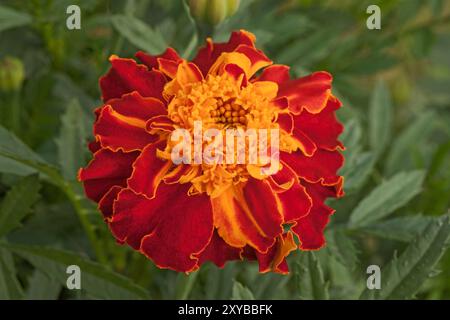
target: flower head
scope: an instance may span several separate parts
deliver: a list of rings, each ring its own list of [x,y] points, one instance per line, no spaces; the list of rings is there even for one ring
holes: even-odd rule
[[[258,260],[261,272],[273,271],[287,274],[286,256],[294,249],[315,250],[325,245],[324,229],[333,210],[323,203],[328,197],[342,197],[343,178],[336,173],[344,161],[340,151],[344,146],[337,140],[343,126],[336,120],[335,112],[342,104],[331,93],[332,76],[325,72],[317,72],[302,78],[290,79],[288,66],[274,64],[254,45],[255,37],[250,32],[233,32],[227,43],[214,43],[210,38],[191,63],[183,60],[171,47],[157,57],[139,51],[135,56],[143,63],[111,56],[111,70],[100,80],[104,105],[97,109],[94,127],[95,140],[89,144],[94,159],[78,173],[88,197],[96,202],[116,239],[140,251],[160,267],[185,272],[195,271],[207,260],[221,267],[229,260]]]

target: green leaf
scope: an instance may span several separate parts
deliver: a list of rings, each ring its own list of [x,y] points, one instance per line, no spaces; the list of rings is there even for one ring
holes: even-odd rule
[[[20,12],[4,6],[0,6],[0,32],[1,32],[8,29],[23,26],[29,24],[33,21],[32,20],[31,16],[26,13]]]
[[[109,270],[99,264],[81,257],[77,254],[62,250],[42,247],[11,244],[2,244],[2,245],[30,262],[33,266],[59,282],[61,285],[66,286],[67,276],[66,270],[69,265],[76,265],[80,267],[81,273],[81,290],[86,292],[90,297],[97,299],[148,299],[149,295],[145,289],[133,283],[130,279]]]
[[[305,252],[300,252],[300,256],[294,267],[295,269],[294,273],[300,299],[309,300],[326,300],[329,298],[328,289],[328,285],[325,281],[321,265],[319,261],[313,252]]]
[[[395,218],[391,219],[362,228],[362,230],[366,233],[386,239],[408,242],[412,240],[426,228],[429,223],[434,218],[420,215],[413,215],[415,216],[410,216]]]
[[[11,132],[4,128],[5,127],[0,126],[0,155],[5,154],[10,154],[15,155],[21,158],[30,160],[43,162],[43,159],[32,150]]]
[[[360,188],[366,181],[372,171],[375,164],[376,159],[372,152],[366,152],[357,156],[353,164],[348,167],[348,169],[342,172],[345,178],[345,190],[356,190]]]
[[[412,146],[420,148],[420,144],[424,142],[424,138],[426,138],[433,128],[432,124],[435,116],[433,112],[427,112],[422,114],[411,124],[395,139],[391,149],[387,157],[385,171],[388,176],[404,167],[405,163],[405,157]]]
[[[64,182],[57,169],[48,163],[32,150],[11,132],[0,126],[0,165],[0,172],[16,173],[21,175],[38,172],[42,174],[44,178],[48,179],[50,182],[62,185]],[[23,169],[23,172],[19,172]]]
[[[342,231],[340,230],[330,230],[327,234],[326,238],[328,239],[327,243],[327,247],[332,255],[343,265],[347,267],[350,271],[354,270],[358,261],[358,256],[357,258],[358,251],[353,240]]]
[[[0,206],[0,238],[4,236],[14,229],[20,226],[21,221],[30,211],[31,206],[36,202],[39,196],[39,191],[40,187],[39,180],[37,175],[32,175],[21,179],[5,196]]]
[[[366,289],[361,296],[364,300],[372,296],[377,299],[408,299],[413,298],[415,293],[420,289],[425,280],[431,276],[436,265],[449,245],[450,235],[450,217],[446,215],[440,218],[430,222],[424,231],[416,237],[399,258],[394,257],[388,265],[382,270],[381,289],[373,293],[372,290]]]
[[[234,283],[232,291],[232,300],[253,300],[255,299],[252,292],[246,287],[241,284],[240,282],[236,281],[234,281]]]
[[[16,271],[14,266],[14,262],[11,254],[6,250],[0,248],[0,300],[19,299],[23,298],[23,293],[22,288],[16,276]]]
[[[421,187],[425,176],[425,171],[417,170],[419,171],[401,172],[390,179],[382,183],[377,187],[365,198],[358,204],[351,214],[350,219],[350,227],[356,227],[366,226],[385,217],[395,210],[399,208],[405,204],[421,191]]]
[[[151,54],[158,54],[162,52],[166,49],[167,45],[162,34],[158,31],[153,29],[142,21],[136,18],[131,16],[119,15],[114,15],[111,19],[113,25],[116,30],[131,43],[139,49],[143,50]]]
[[[26,300],[56,300],[58,297],[61,290],[61,284],[57,281],[43,272],[37,269],[36,268],[29,280],[28,287],[26,293]]]
[[[89,130],[85,127],[83,119],[84,115],[82,110],[77,100],[73,100],[69,104],[64,114],[61,119],[62,125],[59,138],[57,139],[58,151],[58,156],[62,174],[66,180],[75,180],[79,168],[85,164],[84,153],[86,148],[85,144]]]
[[[199,272],[194,272],[187,275],[182,273],[178,274],[177,278],[176,287],[176,299],[183,300],[188,299],[189,295],[198,276]]]
[[[376,85],[371,98],[369,109],[369,142],[372,149],[378,155],[382,153],[387,145],[391,135],[392,109],[391,97],[388,89],[383,80],[379,80]]]

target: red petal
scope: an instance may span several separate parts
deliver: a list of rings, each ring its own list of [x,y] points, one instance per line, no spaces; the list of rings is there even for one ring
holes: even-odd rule
[[[248,76],[249,77],[253,76],[259,69],[263,68],[272,64],[272,61],[269,59],[267,57],[263,52],[257,49],[253,46],[245,45],[240,45],[236,48],[235,52],[238,52],[246,55],[249,59],[251,63],[251,68],[249,73]]]
[[[130,189],[123,189],[119,194],[113,206],[114,213],[109,224],[111,230],[116,239],[122,243],[126,242],[128,244],[132,247],[137,250],[140,248],[142,238],[146,235],[151,233],[161,218],[160,212],[157,211],[156,205],[161,205],[166,199],[162,197],[156,200],[150,200],[143,196],[135,193]]]
[[[298,79],[286,81],[280,86],[278,94],[280,96],[286,96],[289,100],[289,108],[292,113],[299,114],[304,107],[309,112],[314,114],[318,113],[324,109],[331,94],[331,88],[332,76],[326,72],[316,72],[312,74]]]
[[[294,121],[293,116],[289,113],[282,113],[278,115],[277,123],[278,123],[281,129],[285,130],[288,134],[292,134],[294,127]]]
[[[265,254],[256,252],[256,256],[259,263],[259,271],[262,273],[272,271],[277,273],[286,274],[289,272],[287,264],[285,259],[289,254],[291,252],[296,249],[297,246],[294,240],[292,232],[288,232],[278,237],[276,243]]]
[[[206,261],[211,261],[220,268],[224,267],[225,263],[228,261],[237,260],[241,260],[241,255],[242,248],[237,248],[229,246],[218,234],[215,230],[208,246],[205,249],[199,256],[199,265],[203,264]]]
[[[292,168],[297,174],[299,176],[310,182],[315,182],[322,181],[322,184],[336,184],[342,178],[337,175],[338,169],[343,165],[343,156],[337,151],[330,151],[319,149],[317,149],[313,156],[309,157],[304,156],[300,151],[291,153],[281,152],[280,155],[280,159]]]
[[[123,116],[113,110],[111,106],[107,105],[102,108],[100,115],[97,121],[94,125],[94,134],[104,148],[108,148],[115,151],[122,150],[126,152],[131,151],[141,150],[149,144],[156,141],[158,137],[147,132],[145,128],[145,122],[139,119]]]
[[[336,118],[335,112],[341,105],[340,101],[334,97],[330,97],[325,108],[320,113],[316,114],[309,113],[307,110],[303,110],[300,115],[294,117],[295,127],[303,131],[318,147],[329,150],[336,150],[337,147],[343,149],[342,143],[338,141],[338,136],[343,132],[343,127]]]
[[[164,76],[160,71],[150,70],[144,65],[137,64],[134,60],[119,58],[115,56],[111,56],[110,61],[112,66],[108,73],[100,79],[100,85],[102,92],[102,99],[106,102],[111,99],[115,98],[119,98],[123,95],[137,90],[143,97],[154,97],[163,101],[162,93],[166,80]]]
[[[120,192],[123,188],[119,186],[113,186],[102,198],[99,202],[98,204],[98,208],[102,213],[104,218],[107,219],[111,217],[113,213],[113,204],[117,197],[119,192]]]
[[[133,93],[123,95],[120,99],[112,99],[108,101],[108,105],[110,105],[113,109],[115,111],[124,116],[136,118],[145,121],[153,117],[160,115],[167,115],[167,110],[165,105],[159,100],[155,98],[151,97],[143,98],[137,91],[131,92]]]
[[[235,188],[230,188],[226,190],[218,197],[212,199],[213,210],[214,214],[214,223],[220,236],[230,245],[234,247],[243,247],[247,244],[261,252],[265,252],[274,242],[276,236],[282,232],[282,217],[279,211],[278,204],[272,190],[267,182],[254,179],[250,179],[247,183],[243,190]]]
[[[84,187],[87,197],[97,202],[114,186],[126,186],[126,181],[132,172],[132,165],[139,154],[138,152],[126,153],[120,152],[122,151],[114,152],[106,149],[102,149],[94,154],[94,158],[87,166],[79,171],[78,179],[84,183]]]
[[[329,216],[334,213],[334,210],[324,204],[324,201],[329,197],[336,197],[336,192],[335,188],[321,185],[320,183],[310,184],[312,183],[303,182],[309,195],[313,201],[313,205],[308,215],[300,219],[292,229],[297,235],[300,241],[299,249],[308,250],[317,250],[324,246],[325,242],[324,234],[324,230],[329,221]]]
[[[101,144],[97,141],[93,140],[95,141],[90,141],[88,144],[88,148],[92,154],[93,153],[94,153],[101,149]]]
[[[260,81],[269,81],[276,82],[279,86],[290,79],[289,71],[289,67],[285,65],[272,65],[267,67],[262,71],[262,72],[260,76],[255,80]]]
[[[158,55],[154,56],[149,54],[142,51],[140,51],[135,54],[136,58],[137,58],[151,70],[154,68],[158,68],[159,66],[158,62],[158,58],[162,58],[166,60],[177,62],[181,62],[183,60],[182,59],[174,49],[169,47],[170,48],[167,48],[165,52],[160,55]]]
[[[150,207],[158,211],[160,216],[160,221],[151,234],[149,234],[142,239],[141,247],[141,251],[161,268],[167,268],[182,272],[189,272],[198,268],[198,260],[195,256],[200,254],[210,242],[214,230],[210,198],[205,194],[188,196],[187,193],[190,186],[187,184],[182,185],[177,184],[173,185],[164,185],[158,189],[158,193],[155,199],[158,204]],[[165,191],[165,201],[158,200]]]
[[[215,43],[210,39],[207,40],[206,46],[200,49],[197,55],[192,61],[199,67],[205,77],[207,75],[210,68],[214,63],[219,56],[224,52],[233,52],[239,45],[243,45],[254,46],[255,39],[254,35],[244,30],[240,30],[232,33],[228,42],[224,43]]]
[[[317,148],[316,144],[301,130],[297,127],[296,127],[294,123],[294,127],[292,131],[293,138],[298,142],[298,146],[304,155],[310,157],[316,152]]]
[[[306,192],[305,188],[297,181],[295,181],[291,188],[281,193],[277,193],[276,195],[280,202],[283,209],[284,223],[291,223],[296,221],[305,216],[309,213],[312,206],[312,201],[310,197]]]
[[[158,186],[167,172],[171,168],[172,163],[166,160],[162,160],[157,157],[157,149],[164,150],[167,141],[161,141],[156,143],[151,144],[144,148],[142,152],[133,164],[133,172],[131,176],[128,180],[128,186],[135,192],[144,195],[149,198],[154,198]]]

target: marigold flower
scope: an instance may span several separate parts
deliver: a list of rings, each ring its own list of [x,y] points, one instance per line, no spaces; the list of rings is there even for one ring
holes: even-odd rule
[[[293,249],[317,250],[325,244],[324,229],[334,210],[323,203],[327,198],[343,196],[343,178],[336,173],[343,163],[342,143],[337,140],[344,127],[336,120],[335,111],[342,105],[331,92],[332,76],[326,72],[318,72],[296,79],[290,79],[288,66],[272,64],[265,54],[256,48],[254,35],[243,30],[233,33],[227,43],[214,43],[210,38],[191,63],[184,60],[171,47],[157,57],[139,51],[135,56],[142,62],[111,56],[111,70],[99,80],[104,104],[97,109],[94,127],[95,140],[88,145],[94,157],[89,164],[78,172],[87,196],[96,202],[116,239],[143,253],[159,267],[184,272],[195,271],[207,260],[222,268],[228,260],[258,260],[260,272],[288,273],[286,258]],[[173,134],[179,127],[192,134],[197,121],[201,122],[204,130],[215,128],[221,131],[231,128],[279,130],[279,147],[273,151],[279,158],[279,171],[263,174],[264,164],[247,162],[251,146],[245,146],[246,163],[198,163],[191,161],[175,164],[171,156],[174,148]],[[211,140],[201,142],[207,147]]]

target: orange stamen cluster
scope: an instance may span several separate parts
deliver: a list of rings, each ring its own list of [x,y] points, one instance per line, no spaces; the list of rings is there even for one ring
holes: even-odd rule
[[[240,124],[245,125],[247,124],[247,120],[246,116],[249,112],[242,107],[242,106],[231,100],[224,101],[220,98],[218,98],[214,109],[209,112],[214,122],[219,123],[226,125],[235,125]]]

